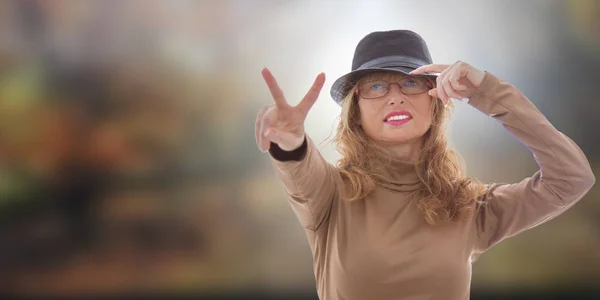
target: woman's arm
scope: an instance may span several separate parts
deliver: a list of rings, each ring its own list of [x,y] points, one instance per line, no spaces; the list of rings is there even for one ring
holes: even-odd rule
[[[321,155],[311,139],[306,134],[304,142],[298,149],[291,151],[285,151],[280,148],[274,143],[271,144],[270,152],[272,159],[272,163],[276,171],[276,174],[283,184],[288,199],[297,217],[305,229],[312,230],[316,230],[322,226],[328,219],[332,204],[338,197],[341,178],[335,167],[328,163]]]
[[[473,230],[476,242],[473,253],[475,257],[501,241],[556,217],[580,200],[593,186],[595,179],[588,161],[579,147],[569,138],[554,128],[535,106],[519,90],[490,73],[479,70],[464,62],[459,61],[452,65],[441,65],[437,64],[420,67],[410,74],[419,74],[425,72],[441,72],[437,79],[437,86],[428,93],[439,98],[446,104],[449,98],[469,98],[469,104],[497,121],[531,151],[540,169],[532,176],[514,184],[492,184],[483,198],[484,204],[477,207]]]
[[[478,208],[475,220],[475,229],[477,241],[475,253],[481,253],[503,240],[547,221],[559,215],[580,200],[591,188],[595,181],[590,165],[581,149],[568,137],[553,127],[537,108],[516,88],[487,72],[479,87],[468,103],[477,109],[501,123],[504,128],[527,147],[532,153],[540,169],[532,176],[514,184],[492,184],[483,198],[484,204]]]
[[[289,105],[271,72],[265,68],[262,73],[272,95],[275,104],[263,107],[258,113],[255,128],[256,139],[259,149],[264,152],[269,151],[277,174],[283,185],[294,210],[304,228],[311,230],[318,230],[328,219],[329,212],[338,190],[340,176],[333,166],[326,162],[320,154],[310,138],[305,134],[304,125],[307,114],[317,99],[325,80],[325,75],[322,73],[317,76],[313,85],[297,106]]]

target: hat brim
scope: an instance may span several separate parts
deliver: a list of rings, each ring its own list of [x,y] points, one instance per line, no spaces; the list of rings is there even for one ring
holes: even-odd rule
[[[412,67],[396,66],[392,67],[376,67],[360,69],[350,72],[344,75],[339,78],[334,82],[330,91],[330,95],[337,104],[341,106],[342,101],[361,78],[368,74],[379,72],[393,72],[400,73],[408,76],[410,72],[416,69]],[[431,76],[435,77],[439,74],[435,73],[424,73],[420,76]]]

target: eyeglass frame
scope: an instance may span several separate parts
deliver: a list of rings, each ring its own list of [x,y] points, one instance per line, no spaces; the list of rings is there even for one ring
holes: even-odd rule
[[[406,78],[422,78],[426,80],[426,84],[427,88],[426,90],[420,93],[412,94],[406,94],[406,93],[402,91],[402,87],[400,86],[399,82],[392,82],[392,83],[382,80],[376,80],[365,82],[361,84],[359,84],[359,86],[367,83],[380,81],[384,82],[388,84],[388,88],[385,94],[381,96],[373,98],[366,98],[361,95],[360,94],[359,87],[356,87],[354,92],[355,96],[360,97],[364,99],[377,99],[382,98],[389,94],[392,85],[394,84],[398,85],[400,92],[405,95],[419,95],[424,93],[434,88],[433,83],[427,78],[429,77],[419,76],[404,76],[406,77],[402,77],[402,79],[398,80],[398,81],[402,80]]]

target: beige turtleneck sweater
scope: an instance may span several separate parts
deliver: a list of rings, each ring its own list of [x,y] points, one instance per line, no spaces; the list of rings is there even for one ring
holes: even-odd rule
[[[483,82],[468,103],[483,113],[498,121],[515,137],[531,150],[540,168],[536,173],[518,183],[510,184],[491,184],[483,200],[488,204],[480,207],[474,205],[475,211],[469,218],[435,226],[426,223],[423,214],[415,205],[417,199],[412,199],[407,192],[415,189],[419,184],[414,165],[397,160],[392,162],[392,171],[387,174],[389,182],[382,184],[366,199],[349,203],[341,199],[340,194],[348,188],[336,168],[324,160],[309,137],[303,146],[292,152],[284,152],[275,146],[271,151],[273,165],[283,185],[292,208],[305,230],[312,253],[318,294],[321,300],[392,299],[413,300],[428,299],[469,300],[472,264],[481,254],[500,241],[552,219],[569,208],[585,195],[595,182],[589,163],[580,149],[573,141],[553,127],[548,121],[520,91],[490,73],[486,73]]]

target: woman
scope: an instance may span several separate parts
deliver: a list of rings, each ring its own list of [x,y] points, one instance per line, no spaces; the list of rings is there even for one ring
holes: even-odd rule
[[[519,90],[489,73],[461,61],[450,66],[433,64],[425,42],[417,33],[404,30],[371,33],[362,39],[356,48],[351,72],[343,76],[333,84],[331,96],[343,108],[335,140],[342,157],[336,167],[326,163],[304,130],[304,120],[324,84],[325,74],[318,75],[311,89],[297,106],[289,106],[270,71],[263,69],[263,76],[276,103],[259,111],[256,126],[256,136],[259,149],[270,152],[276,172],[283,184],[293,209],[305,229],[313,255],[318,294],[321,299],[469,299],[471,264],[484,252],[502,240],[547,221],[565,211],[585,195],[595,182],[589,163],[577,144],[554,128]],[[538,172],[518,183],[483,185],[474,179],[465,177],[458,163],[460,157],[448,147],[445,126],[452,105],[450,98],[467,99],[469,104],[497,121],[531,150],[540,168]]]

